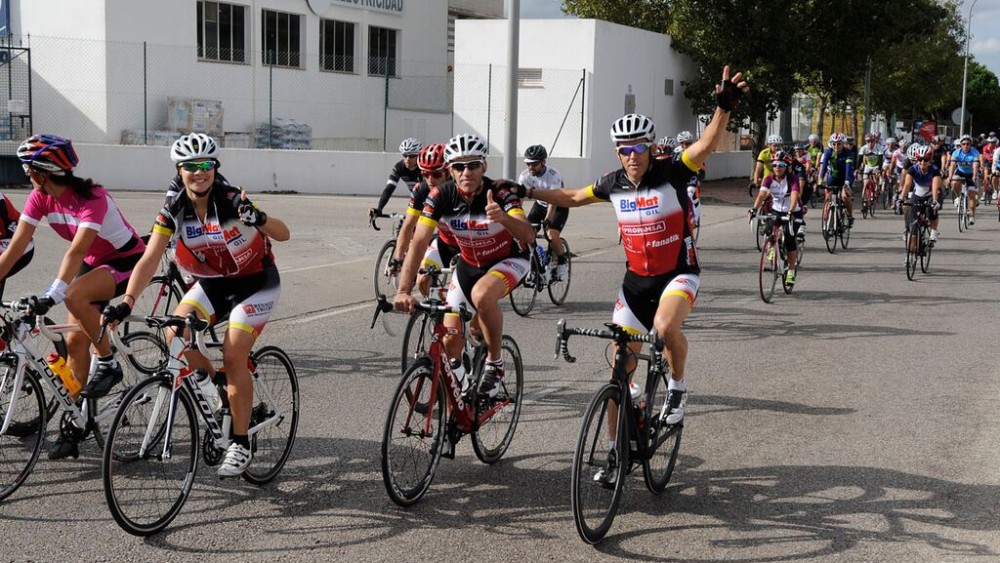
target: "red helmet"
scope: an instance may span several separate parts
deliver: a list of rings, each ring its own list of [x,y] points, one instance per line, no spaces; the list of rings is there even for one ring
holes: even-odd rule
[[[17,149],[17,156],[22,163],[58,174],[63,174],[71,170],[78,164],[79,160],[70,140],[59,136],[49,134],[33,135],[23,142]]]
[[[417,163],[419,168],[426,171],[433,171],[442,169],[445,165],[445,144],[430,144],[422,148],[419,154]]]

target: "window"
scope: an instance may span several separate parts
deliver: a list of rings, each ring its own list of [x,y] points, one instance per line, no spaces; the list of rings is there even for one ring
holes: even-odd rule
[[[539,88],[543,87],[542,78],[542,68],[518,68],[517,79],[518,87],[523,88]]]
[[[245,52],[246,24],[247,6],[209,1],[198,1],[197,6],[197,35],[198,57],[205,60],[246,63]]]
[[[397,30],[369,26],[369,54],[368,75],[387,76],[397,77]]]
[[[262,10],[262,56],[263,64],[296,68],[300,68],[300,23],[301,19],[299,15],[269,10]]]
[[[324,70],[354,73],[355,69],[355,23],[330,20],[320,20],[320,68]]]

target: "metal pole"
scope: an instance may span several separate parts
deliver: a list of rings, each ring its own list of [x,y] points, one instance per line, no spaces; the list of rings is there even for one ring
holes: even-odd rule
[[[147,53],[147,42],[143,41],[143,109],[144,137],[143,144],[148,146],[148,84]]]
[[[583,158],[584,146],[584,131],[585,109],[586,69],[582,69],[581,84],[582,85],[581,92],[581,116],[580,135],[579,156]]]
[[[273,51],[269,57],[269,95],[268,104],[269,108],[268,133],[267,149],[274,148],[273,138],[273,80],[274,58]]]
[[[517,83],[519,44],[520,0],[509,0],[508,5],[508,74],[506,108],[506,131],[505,135],[503,177],[510,178],[515,178],[517,169],[517,136],[518,94]]]
[[[488,77],[487,100],[487,118],[486,143],[487,149],[490,145],[491,121],[492,84],[492,64],[490,64],[488,68]]]
[[[871,120],[870,103],[871,85],[872,63],[870,55],[866,61],[866,71],[864,91],[864,117],[863,121],[864,131],[866,133],[870,130]]]
[[[968,70],[969,48],[971,36],[971,15],[974,7],[979,0],[973,0],[969,10],[969,15],[967,21],[966,33],[967,35],[966,40],[965,57],[962,87],[962,100],[961,109],[959,138],[964,134],[964,126],[966,118],[966,91]]]
[[[385,58],[384,70],[385,74],[384,112],[383,119],[383,152],[387,152],[387,126],[389,88],[388,58]]]

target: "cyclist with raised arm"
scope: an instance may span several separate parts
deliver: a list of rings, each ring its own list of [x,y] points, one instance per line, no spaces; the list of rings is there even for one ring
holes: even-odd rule
[[[547,225],[547,234],[550,242],[548,250],[549,256],[555,256],[556,260],[552,265],[555,271],[555,280],[565,280],[568,273],[568,263],[561,237],[570,211],[564,207],[551,206],[544,201],[535,201],[527,217],[529,223]],[[519,174],[518,184],[540,190],[563,188],[562,175],[554,168],[547,166],[547,151],[543,145],[534,145],[527,148],[524,154],[524,162],[527,168]]]
[[[472,134],[460,134],[446,143],[445,158],[453,180],[431,189],[409,246],[399,279],[399,285],[394,304],[397,309],[407,312],[414,311],[415,299],[410,294],[420,259],[440,224],[448,224],[454,233],[460,249],[460,257],[452,276],[452,283],[446,298],[447,304],[454,307],[473,307],[488,350],[482,382],[479,391],[481,396],[492,398],[498,394],[504,373],[502,350],[503,315],[498,302],[519,284],[529,270],[527,245],[534,241],[535,234],[522,209],[520,199],[511,191],[485,176],[487,147],[481,138]],[[461,319],[456,315],[446,315],[444,325],[460,333],[447,335],[443,343],[451,362],[461,364],[464,336],[461,332]]]
[[[851,153],[844,147],[845,137],[841,132],[835,132],[830,137],[829,141],[831,146],[825,150],[821,158],[819,175],[825,191],[825,201],[823,211],[823,224],[825,225],[832,197],[831,190],[840,190],[848,216],[848,223],[847,228],[851,228],[854,222],[852,202],[851,180],[853,176],[853,169],[854,163]]]
[[[972,137],[966,134],[960,137],[959,146],[951,154],[949,162],[949,170],[948,175],[950,179],[956,207],[959,205],[959,194],[963,185],[967,186],[969,209],[969,225],[974,225],[976,209],[978,202],[978,190],[975,180],[979,172],[980,164],[980,153],[972,145]]]
[[[669,383],[667,424],[677,424],[683,420],[687,393],[685,367],[688,347],[681,327],[694,305],[700,282],[700,268],[692,233],[692,206],[685,187],[715,148],[726,129],[731,111],[749,88],[740,73],[731,76],[727,65],[715,90],[717,107],[701,138],[683,151],[679,158],[671,160],[655,160],[651,153],[655,125],[647,116],[629,113],[614,122],[610,133],[621,168],[607,174],[585,188],[542,191],[527,190],[527,196],[568,207],[575,207],[601,202],[611,202],[614,206],[627,260],[627,270],[614,307],[613,322],[631,333],[646,334],[653,328],[666,343],[665,354],[672,370],[672,377]],[[594,479],[607,485],[605,476],[613,476],[617,460],[610,453],[607,464]],[[617,417],[617,407],[609,403],[609,417]],[[641,345],[631,344],[633,350],[638,351]]]
[[[84,385],[80,396],[91,398],[104,397],[123,377],[122,368],[115,359],[107,337],[101,338],[99,304],[120,295],[131,272],[144,248],[143,242],[119,210],[109,193],[91,180],[74,176],[73,171],[79,160],[71,141],[55,135],[43,134],[29,137],[16,150],[32,188],[6,251],[0,255],[0,278],[5,278],[22,265],[23,256],[32,244],[32,236],[44,217],[58,236],[70,242],[70,247],[62,258],[56,278],[40,296],[32,297],[35,313],[42,314],[55,305],[64,301],[69,314],[68,323],[79,324],[81,331],[66,334],[68,362],[74,376]],[[73,432],[61,432],[49,453],[50,460],[78,456],[78,435]],[[89,378],[91,363],[91,343],[96,348],[98,362],[94,376]]]
[[[369,219],[381,215],[385,206],[401,181],[407,185],[408,190],[412,191],[413,187],[421,180],[420,170],[417,163],[419,153],[422,148],[422,144],[418,139],[410,137],[403,140],[399,146],[399,151],[403,158],[396,163],[390,173],[376,208],[369,209]]]
[[[934,150],[928,146],[918,146],[913,153],[915,163],[906,170],[903,177],[901,195],[902,201],[911,204],[904,207],[905,232],[914,235],[908,232],[911,223],[912,205],[919,203],[927,204],[927,216],[930,222],[930,244],[936,243],[939,234],[937,228],[939,223],[938,210],[940,206],[938,198],[942,183],[942,179],[934,162]]]
[[[777,224],[781,226],[784,234],[784,242],[787,253],[787,261],[788,269],[785,273],[785,283],[793,286],[795,282],[798,247],[797,243],[804,242],[805,234],[804,210],[801,204],[801,195],[802,191],[798,176],[789,172],[791,157],[782,151],[778,151],[774,156],[772,167],[773,172],[762,181],[761,188],[749,213],[751,217],[757,215],[766,198],[770,197],[772,201],[772,208]],[[774,246],[770,249],[774,253]]]
[[[211,323],[228,317],[228,325],[223,342],[223,364],[232,418],[232,441],[217,472],[220,477],[234,477],[243,473],[253,458],[248,435],[253,395],[253,384],[248,365],[251,349],[270,318],[281,291],[280,278],[271,249],[271,240],[286,241],[291,235],[283,221],[262,211],[248,199],[246,191],[223,182],[217,175],[219,151],[216,141],[208,135],[195,133],[181,136],[171,147],[170,157],[184,187],[157,215],[149,243],[133,272],[121,303],[104,309],[105,319],[111,323],[124,320],[158,268],[161,256],[171,240],[176,241],[176,259],[179,265],[194,275],[196,280],[172,313],[178,316],[194,315]],[[185,353],[190,367],[212,374],[216,371],[210,361],[194,349]]]

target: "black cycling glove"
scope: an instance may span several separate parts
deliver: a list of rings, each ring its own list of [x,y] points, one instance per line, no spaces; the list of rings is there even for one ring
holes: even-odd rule
[[[120,322],[126,319],[132,312],[132,307],[124,302],[122,302],[116,305],[107,305],[103,311],[103,315],[106,321],[110,323],[113,322]]]
[[[731,112],[739,103],[744,93],[732,80],[728,79],[721,82],[721,91],[716,94],[716,102],[718,107],[724,111]]]
[[[248,200],[245,200],[239,204],[238,210],[241,222],[247,226],[260,227],[264,225],[267,221],[267,215]]]

